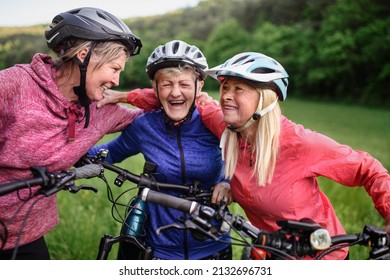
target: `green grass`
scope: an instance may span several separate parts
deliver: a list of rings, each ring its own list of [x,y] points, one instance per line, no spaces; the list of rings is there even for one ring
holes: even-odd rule
[[[282,109],[285,115],[295,122],[303,124],[307,128],[326,134],[341,143],[347,144],[355,149],[364,150],[380,160],[386,168],[390,170],[390,111],[343,105],[303,101],[290,98],[282,104]],[[111,216],[111,203],[107,200],[106,187],[100,179],[90,179],[82,182],[95,186],[99,189],[98,193],[82,191],[74,195],[66,192],[59,192],[58,197],[59,203],[60,224],[51,232],[47,236],[48,245],[53,259],[96,259],[100,238],[107,233],[114,235],[120,231],[120,225]],[[365,224],[382,226],[383,222],[375,210],[370,198],[362,187],[352,188],[347,188],[324,178],[319,178],[321,187],[332,202],[341,221],[349,233],[355,233],[360,232]],[[141,173],[143,166],[143,159],[140,155],[124,161],[121,166],[137,174]],[[113,183],[115,176],[111,171],[104,172],[114,191],[118,194],[134,184],[127,182],[119,189]],[[360,246],[351,248],[351,259],[367,259],[367,250]],[[239,260],[241,252],[239,247],[234,247],[234,258]],[[233,213],[243,213],[238,205],[233,205],[231,209]],[[114,245],[110,258],[115,259],[117,247]],[[109,135],[102,139],[103,143],[115,135]]]

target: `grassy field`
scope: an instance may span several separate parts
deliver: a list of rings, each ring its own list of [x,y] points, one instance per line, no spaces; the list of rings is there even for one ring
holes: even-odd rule
[[[380,160],[386,168],[390,170],[390,110],[382,110],[334,104],[301,101],[289,98],[282,106],[283,113],[292,120],[303,125],[308,128],[326,134],[341,143],[347,144],[358,150],[364,150]],[[100,238],[105,234],[116,235],[120,229],[120,224],[111,217],[111,203],[107,200],[106,185],[99,179],[93,179],[82,182],[98,187],[99,192],[95,193],[87,191],[82,191],[75,195],[65,192],[58,193],[60,220],[60,224],[51,232],[47,236],[48,245],[53,259],[78,259],[82,260],[95,259],[97,254]],[[340,219],[349,233],[355,233],[360,232],[365,224],[382,226],[383,222],[375,210],[370,198],[361,187],[353,188],[344,187],[324,178],[319,178],[321,187],[332,202]],[[140,155],[123,161],[120,165],[132,172],[138,174],[142,172],[143,159]],[[105,171],[106,176],[115,193],[118,194],[134,184],[126,182],[120,189],[113,184],[115,176],[109,171]],[[351,251],[351,259],[366,259],[368,251],[362,247],[355,247]],[[231,207],[233,213],[243,213],[237,204]],[[240,248],[235,248],[234,259],[240,259]],[[115,259],[117,247],[114,246],[109,259]],[[111,139],[114,135],[104,137],[103,142]]]

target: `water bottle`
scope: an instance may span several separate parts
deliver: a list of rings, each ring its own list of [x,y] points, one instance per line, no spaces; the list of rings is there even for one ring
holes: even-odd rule
[[[118,259],[135,260],[142,259],[142,255],[145,249],[143,242],[145,237],[145,231],[144,224],[147,217],[147,211],[148,209],[145,201],[141,200],[139,197],[135,197],[129,206],[126,218],[121,230],[121,235],[124,235],[131,242],[122,241],[119,246],[118,255]]]
[[[138,239],[144,237],[145,233],[144,227],[144,223],[146,218],[147,212],[146,202],[139,197],[135,197],[131,203],[129,207],[128,213],[125,221],[122,227],[121,234],[132,236]]]

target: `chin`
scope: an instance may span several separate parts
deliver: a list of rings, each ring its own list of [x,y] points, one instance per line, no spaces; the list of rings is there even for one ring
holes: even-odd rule
[[[103,99],[103,95],[95,95],[97,96],[93,96],[92,98],[89,98],[90,102],[95,102],[99,101]]]
[[[186,115],[171,114],[167,114],[170,119],[174,121],[179,121],[183,119]]]
[[[226,118],[226,116],[223,120],[224,122],[230,125],[233,125],[234,122],[235,121],[229,118]]]

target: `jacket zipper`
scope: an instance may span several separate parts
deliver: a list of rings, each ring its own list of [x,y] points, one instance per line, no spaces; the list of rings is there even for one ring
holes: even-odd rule
[[[180,126],[177,126],[177,142],[179,150],[180,155],[181,167],[182,183],[185,184],[186,180],[186,171],[185,164],[184,153],[182,145],[181,136],[181,130]],[[189,259],[188,245],[187,230],[185,230],[184,232],[183,230],[184,249],[184,259],[187,260]]]

